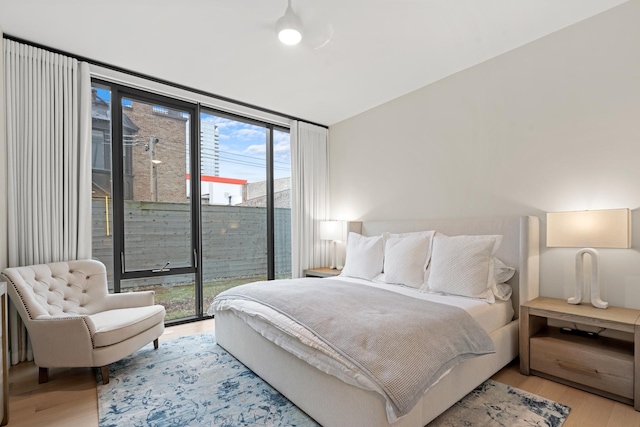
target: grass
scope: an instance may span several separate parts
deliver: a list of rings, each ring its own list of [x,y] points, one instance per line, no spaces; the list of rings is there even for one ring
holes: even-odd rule
[[[195,287],[193,283],[187,283],[185,284],[162,285],[128,288],[132,291],[151,290],[155,291],[155,302],[165,306],[167,313],[165,320],[167,321],[194,316],[195,314]],[[250,276],[222,279],[217,280],[205,283],[203,287],[204,307],[205,313],[215,296],[224,291],[233,287],[256,281],[267,280],[266,274],[258,276]],[[277,278],[283,278],[290,277],[289,273]]]

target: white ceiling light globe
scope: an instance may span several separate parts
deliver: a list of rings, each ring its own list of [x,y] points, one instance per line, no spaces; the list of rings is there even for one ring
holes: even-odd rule
[[[295,45],[300,42],[302,38],[302,34],[298,30],[290,28],[286,28],[281,30],[278,34],[278,38],[283,44],[290,45]]]

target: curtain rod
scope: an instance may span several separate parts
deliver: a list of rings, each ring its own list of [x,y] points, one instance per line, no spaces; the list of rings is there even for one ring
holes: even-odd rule
[[[112,70],[120,72],[136,77],[145,79],[179,89],[188,91],[223,101],[237,104],[237,105],[257,110],[265,113],[277,115],[292,120],[300,121],[312,124],[323,128],[328,129],[328,126],[306,120],[293,116],[257,106],[230,98],[218,95],[202,90],[172,82],[166,80],[116,66],[89,58],[81,56],[47,46],[4,33],[3,37],[10,40],[21,43],[30,45],[34,47],[44,49],[54,53],[63,55],[85,62]]]

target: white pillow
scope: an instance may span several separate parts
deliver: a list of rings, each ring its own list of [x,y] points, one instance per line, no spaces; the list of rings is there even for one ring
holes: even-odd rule
[[[434,238],[428,283],[428,291],[480,299],[493,303],[495,300],[492,289],[495,284],[494,271],[494,256],[502,240],[502,236],[498,235],[466,236],[457,236],[449,237],[437,232]]]
[[[510,285],[505,283],[500,283],[502,284],[496,284],[492,289],[492,291],[496,299],[504,301],[506,301],[510,299],[512,295],[513,290],[511,286]]]
[[[515,274],[515,268],[507,266],[499,258],[494,258],[494,273],[495,283],[492,288],[492,291],[496,299],[503,300],[503,301],[507,300],[511,297],[513,290],[511,286],[505,283]]]
[[[377,236],[367,237],[352,232],[348,234],[345,265],[341,273],[342,276],[360,278],[371,280],[382,272],[384,253],[382,236]]]
[[[404,233],[393,233],[385,232],[382,234],[384,243],[386,248],[386,242],[391,238],[417,237],[426,237],[432,240],[435,234],[435,230],[429,230],[427,231],[410,232]],[[431,250],[431,246],[432,242],[430,242],[429,247],[429,253]]]
[[[500,259],[496,258],[494,260],[494,273],[495,279],[497,284],[506,283],[515,273],[515,268],[505,265]]]
[[[429,232],[409,233],[402,235],[388,235],[398,237],[387,237],[384,252],[384,282],[394,284],[400,284],[416,288],[420,288],[425,282],[426,268],[430,258],[431,252],[432,237],[435,232],[430,230]]]

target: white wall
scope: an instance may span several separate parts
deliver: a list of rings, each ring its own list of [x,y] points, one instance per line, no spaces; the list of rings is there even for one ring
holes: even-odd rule
[[[545,213],[551,211],[640,207],[640,24],[640,0],[633,0],[623,5],[330,127],[332,218],[357,220],[524,215],[538,215],[541,219],[541,295],[554,297],[567,297],[573,295],[575,249],[545,249]],[[640,209],[632,214],[636,225],[632,250],[601,249],[600,264],[604,298],[612,304],[640,308]]]

